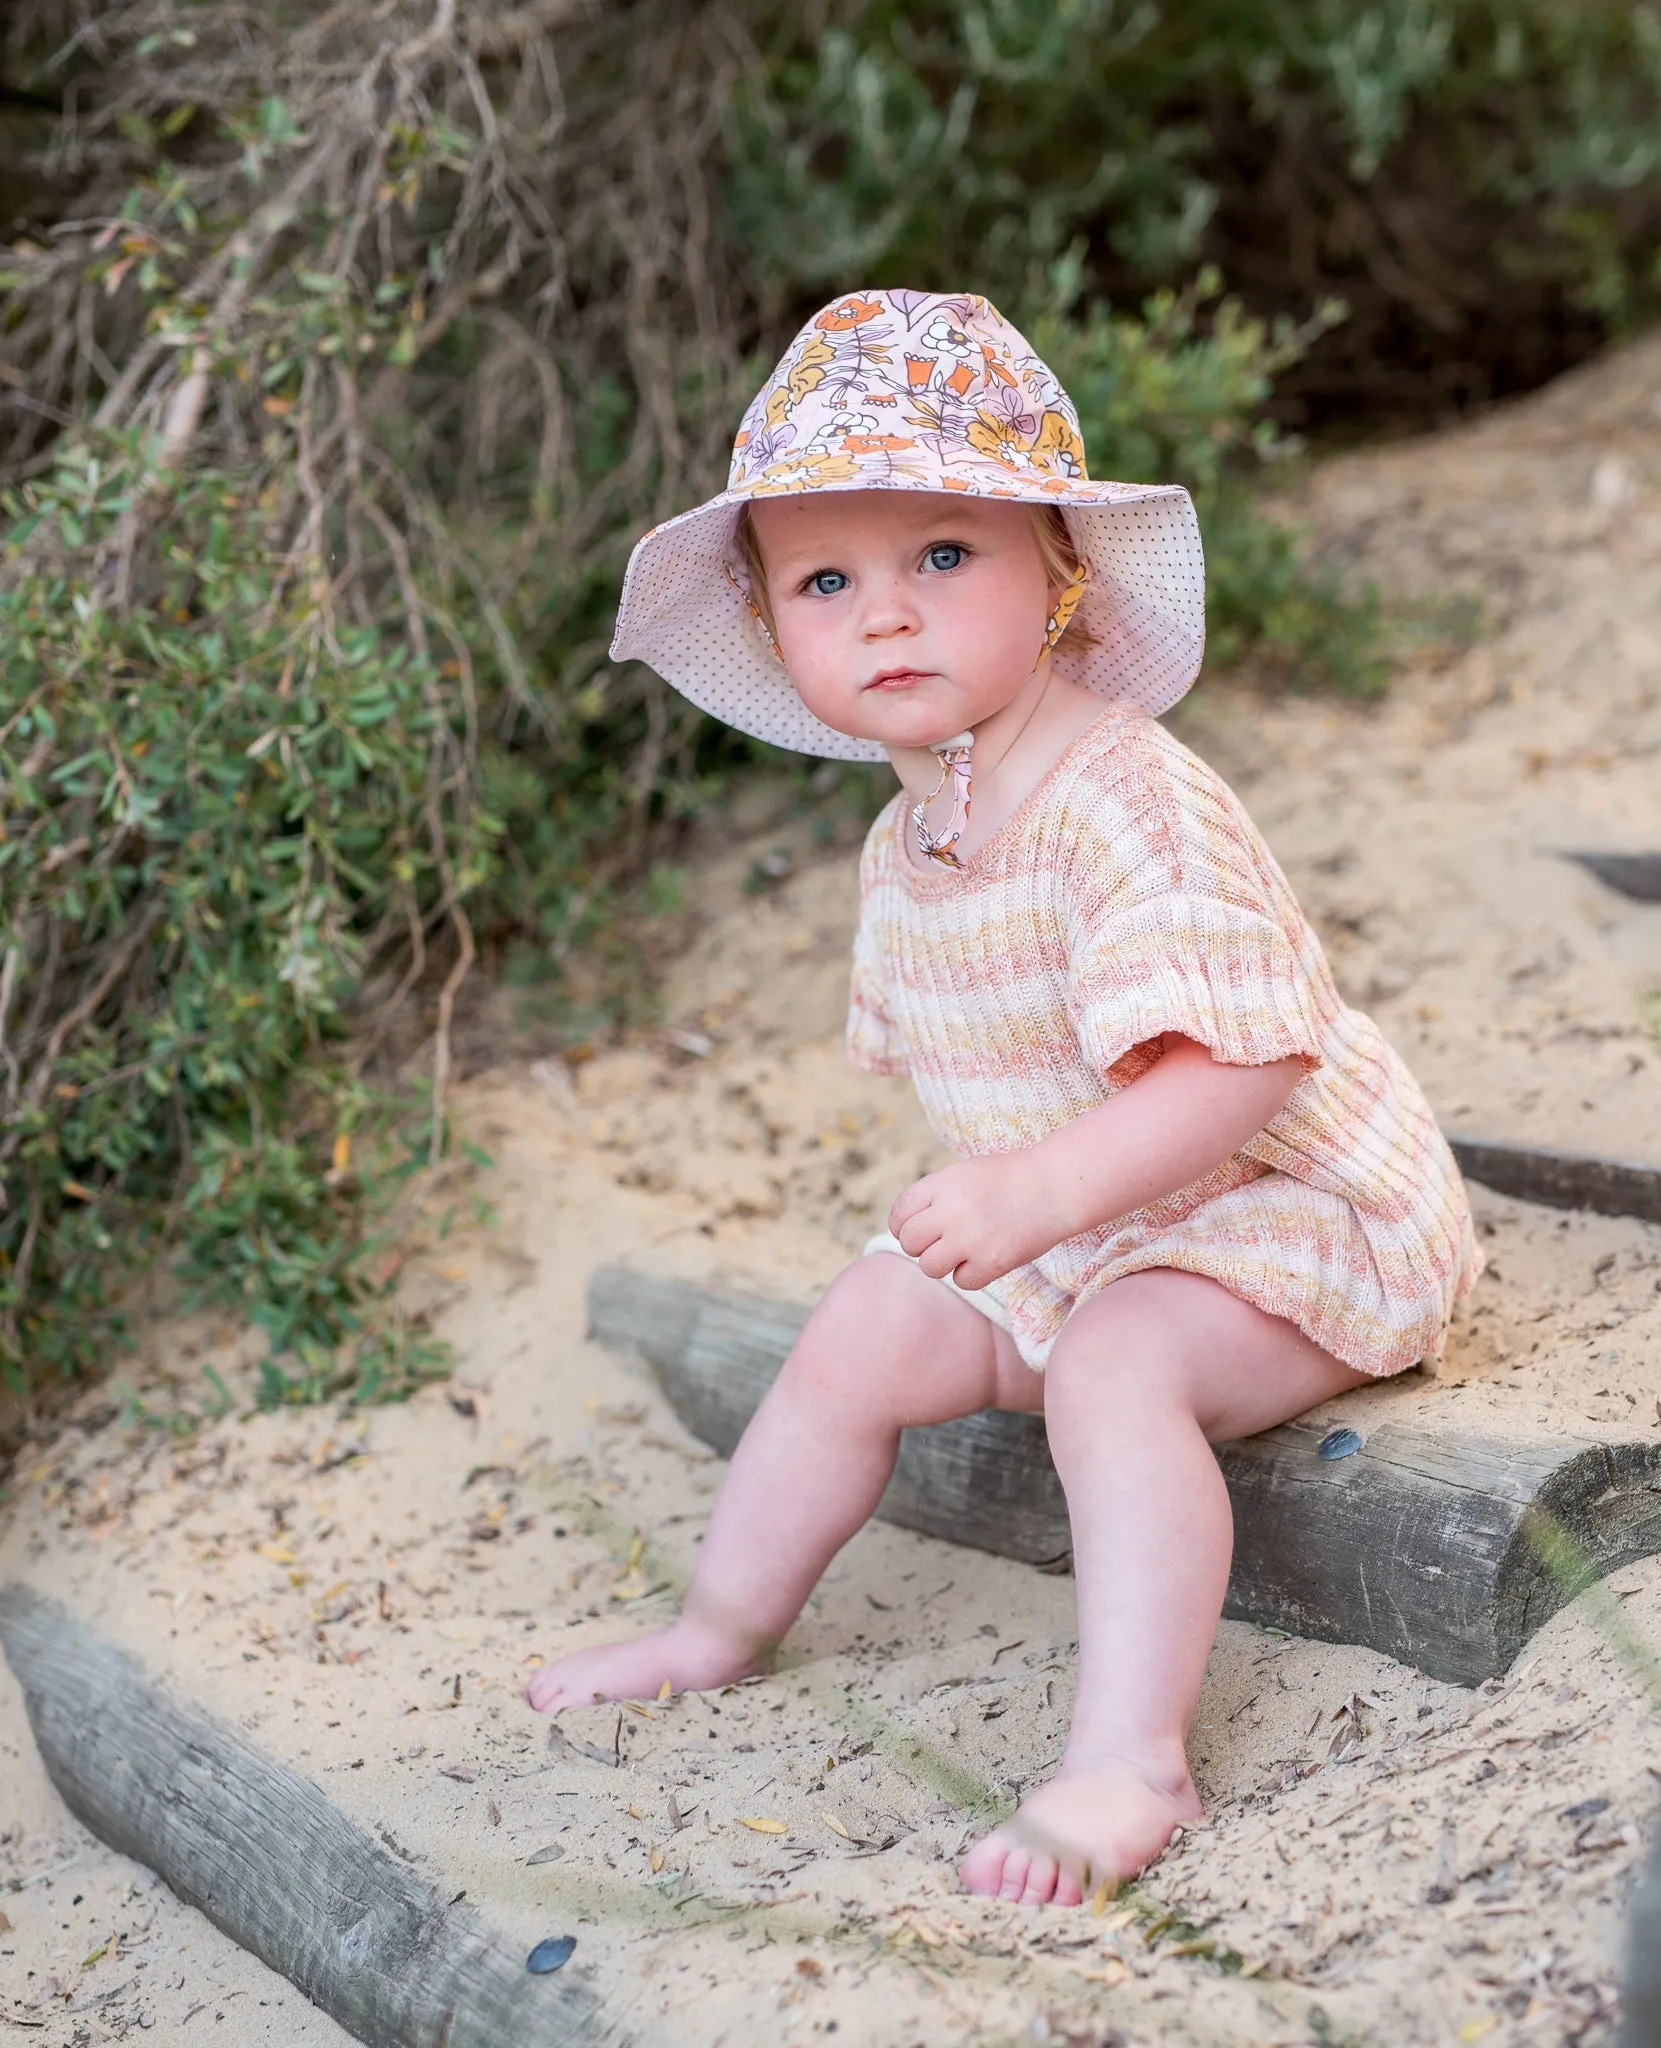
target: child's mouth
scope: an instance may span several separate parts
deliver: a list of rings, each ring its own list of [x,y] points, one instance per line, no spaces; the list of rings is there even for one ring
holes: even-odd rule
[[[922,671],[912,668],[904,668],[881,673],[872,679],[865,687],[868,691],[896,691],[906,689],[930,678],[932,672]]]

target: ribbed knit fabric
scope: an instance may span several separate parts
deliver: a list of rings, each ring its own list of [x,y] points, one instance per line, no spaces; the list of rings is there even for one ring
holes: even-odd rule
[[[848,1036],[850,1058],[875,1073],[909,1073],[936,1135],[962,1157],[1029,1147],[1148,1071],[1168,1030],[1205,1044],[1220,1061],[1254,1066],[1297,1055],[1307,1070],[1280,1115],[1234,1157],[1182,1191],[1073,1238],[992,1285],[1024,1358],[1039,1370],[1072,1308],[1128,1273],[1163,1266],[1207,1275],[1268,1312],[1289,1319],[1345,1364],[1381,1376],[1441,1351],[1453,1303],[1482,1268],[1460,1174],[1419,1089],[1376,1025],[1341,1001],[1319,944],[1268,848],[1228,787],[1149,716],[1116,706],[1077,739],[1012,817],[958,869],[916,867],[904,847],[909,804],[897,797],[874,822],[864,849]]]

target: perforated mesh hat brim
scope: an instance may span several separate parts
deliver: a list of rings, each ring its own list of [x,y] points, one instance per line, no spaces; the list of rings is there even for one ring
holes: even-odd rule
[[[882,744],[837,733],[803,705],[764,632],[724,570],[734,554],[737,519],[749,495],[723,494],[657,529],[637,546],[630,561],[611,654],[615,660],[643,660],[694,703],[729,726],[784,748],[832,759],[875,761],[887,758]],[[1090,647],[1065,634],[1052,656],[1057,671],[1108,701],[1134,703],[1156,716],[1181,699],[1199,672],[1204,650],[1204,560],[1196,516],[1188,493],[1175,485],[1136,490],[1101,505],[1063,507],[1076,547],[1092,571],[1077,617],[1096,638]]]

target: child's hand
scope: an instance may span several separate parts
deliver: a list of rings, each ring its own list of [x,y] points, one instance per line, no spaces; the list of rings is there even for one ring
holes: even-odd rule
[[[1134,1083],[1024,1150],[961,1160],[916,1182],[902,1194],[890,1213],[889,1228],[929,1277],[953,1277],[961,1287],[979,1288],[1080,1233],[1185,1187],[1226,1160],[1279,1113],[1304,1073],[1296,1056],[1255,1068],[1217,1062],[1204,1045],[1166,1033],[1163,1057]]]
[[[890,1212],[889,1229],[926,1275],[936,1278],[952,1277],[961,1288],[980,1288],[1046,1251],[1079,1227],[1060,1216],[1052,1187],[1046,1189],[1036,1150],[962,1160],[921,1178],[901,1194]]]

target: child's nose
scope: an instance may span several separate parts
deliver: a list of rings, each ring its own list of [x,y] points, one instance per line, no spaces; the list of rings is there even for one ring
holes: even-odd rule
[[[865,612],[864,629],[867,637],[886,637],[916,631],[921,622],[917,608],[902,587],[895,585],[871,593]]]

